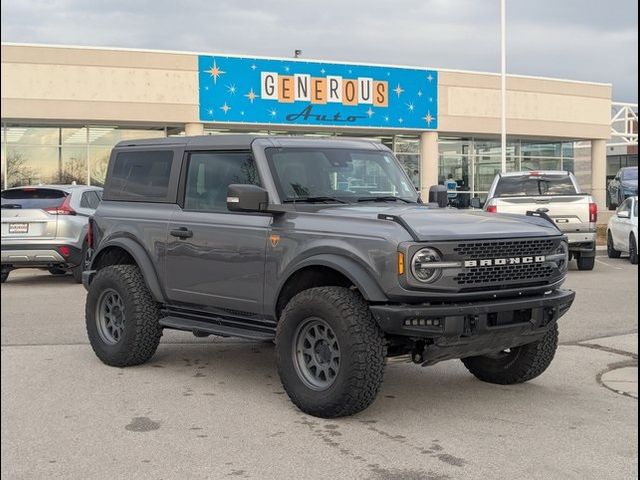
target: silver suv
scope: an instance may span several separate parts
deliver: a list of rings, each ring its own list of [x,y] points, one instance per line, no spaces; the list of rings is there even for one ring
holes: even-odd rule
[[[94,212],[102,198],[102,188],[77,185],[47,185],[11,188],[1,192],[1,233],[2,237],[1,256],[1,282],[5,282],[11,270],[19,268],[44,268],[54,275],[61,275],[71,272],[78,283],[82,282],[82,271],[87,248],[88,219]]]

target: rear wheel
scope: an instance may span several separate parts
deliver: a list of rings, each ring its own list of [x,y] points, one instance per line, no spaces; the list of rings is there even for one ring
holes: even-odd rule
[[[1,283],[5,283],[8,277],[9,273],[9,271],[3,271],[2,273],[1,271],[0,277]]]
[[[635,265],[638,264],[638,250],[636,240],[634,235],[630,233],[629,244],[629,257],[630,263]]]
[[[98,271],[89,288],[86,304],[86,327],[91,346],[98,357],[107,365],[122,367],[141,364],[149,360],[156,351],[162,332],[159,322],[159,305],[152,297],[146,286],[143,276],[136,265],[116,265],[103,268]]]
[[[278,369],[284,388],[295,405],[304,412],[318,417],[329,418],[352,415],[365,409],[374,401],[382,382],[386,352],[383,335],[372,317],[366,302],[358,293],[342,287],[320,287],[303,291],[294,297],[286,306],[279,322],[276,337],[276,349]]]
[[[577,266],[580,271],[588,271],[593,270],[595,263],[595,256],[585,256],[580,253],[577,257]]]
[[[546,332],[543,338],[536,342],[522,346],[511,348],[491,355],[463,358],[462,362],[469,371],[480,380],[491,383],[504,385],[522,383],[537,377],[547,369],[554,357],[558,342],[558,327],[555,323],[552,328]]]
[[[609,258],[618,258],[622,255],[620,251],[615,249],[615,248],[611,231],[607,231],[607,254]]]

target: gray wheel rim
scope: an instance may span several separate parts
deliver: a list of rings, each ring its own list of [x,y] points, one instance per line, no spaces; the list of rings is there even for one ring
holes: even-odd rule
[[[103,342],[110,345],[114,345],[120,341],[124,333],[125,315],[125,309],[123,300],[119,293],[113,289],[106,289],[101,295],[97,303],[96,322],[99,335]]]
[[[294,335],[293,349],[292,354],[294,366],[299,377],[307,387],[313,390],[320,391],[328,389],[335,381],[339,372],[340,364],[340,347],[336,336],[331,327],[322,319],[313,317],[305,320],[298,327]]]

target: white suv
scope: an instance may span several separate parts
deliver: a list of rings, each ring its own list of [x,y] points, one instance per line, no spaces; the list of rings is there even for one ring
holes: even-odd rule
[[[5,282],[11,270],[19,268],[44,268],[54,275],[61,275],[71,272],[78,283],[82,282],[82,271],[87,249],[87,237],[89,217],[93,214],[102,198],[102,188],[77,185],[48,185],[46,186],[27,186],[8,189],[1,192],[1,234],[2,238],[1,253],[1,282]]]

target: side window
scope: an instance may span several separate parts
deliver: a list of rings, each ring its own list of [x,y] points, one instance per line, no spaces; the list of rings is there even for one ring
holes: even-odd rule
[[[634,210],[633,215],[634,217],[638,217],[638,202],[637,199],[634,203]]]
[[[167,201],[174,155],[172,150],[153,150],[151,151],[126,151],[118,153],[108,176],[105,188],[105,198],[111,200],[133,200],[155,202],[162,202]]]
[[[227,211],[226,201],[228,184],[247,184],[260,185],[259,178],[255,163],[250,153],[246,152],[199,152],[190,154],[186,179],[184,207],[187,210],[212,211]]]
[[[81,208],[85,208],[89,209],[95,207],[91,207],[90,203],[89,194],[92,192],[84,192],[81,197],[80,206]]]
[[[630,198],[626,200],[622,203],[622,205],[618,208],[618,212],[628,211],[629,213],[631,210],[631,200]]]

